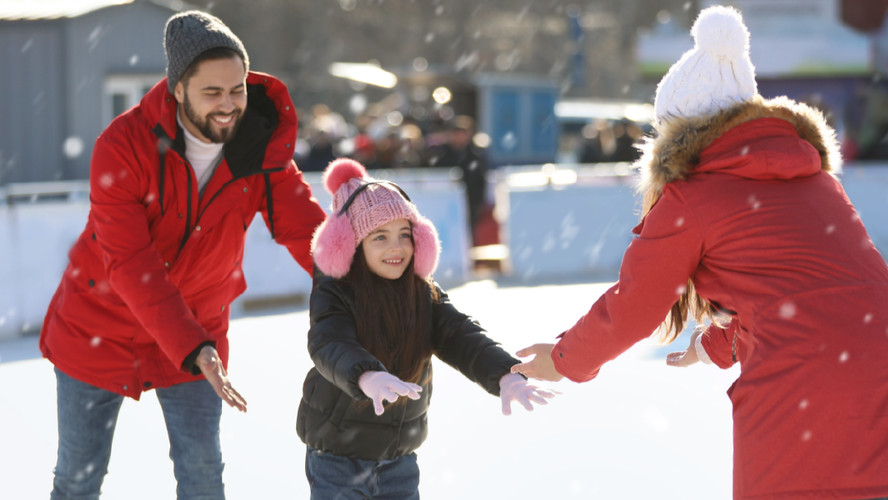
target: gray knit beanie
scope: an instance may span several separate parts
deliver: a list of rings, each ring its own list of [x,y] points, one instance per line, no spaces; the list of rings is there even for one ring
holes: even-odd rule
[[[245,49],[242,43],[232,31],[219,19],[211,15],[200,11],[192,10],[176,14],[169,18],[165,27],[164,47],[167,59],[167,68],[168,86],[169,92],[173,93],[176,85],[193,60],[205,51],[220,47],[226,47],[234,50],[243,58],[245,65],[249,68],[249,60]]]

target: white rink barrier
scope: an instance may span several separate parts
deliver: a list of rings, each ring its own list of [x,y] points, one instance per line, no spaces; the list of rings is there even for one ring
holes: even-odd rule
[[[501,168],[492,173],[490,187],[501,226],[502,269],[512,280],[530,284],[544,280],[589,280],[610,281],[616,279],[623,253],[632,237],[631,230],[637,223],[640,204],[634,190],[635,178],[626,165],[537,165]],[[44,183],[0,187],[0,339],[32,333],[39,329],[47,306],[67,262],[66,253],[81,232],[89,210],[86,183]],[[443,249],[436,277],[444,286],[454,286],[474,278],[468,257],[470,244],[467,228],[463,187],[447,169],[414,169],[370,173],[399,183],[439,231]],[[306,304],[312,282],[284,249],[271,240],[260,215],[256,218],[248,233],[243,268],[249,287],[232,308],[236,313],[258,306]],[[846,191],[857,208],[877,248],[886,256],[888,248],[888,164],[862,164],[845,166],[842,180]],[[329,210],[330,197],[321,184],[319,172],[305,174],[324,210]]]
[[[0,339],[32,334],[40,329],[49,302],[67,264],[67,252],[83,229],[89,212],[88,182],[57,182],[13,185],[0,189],[0,313]],[[442,252],[436,277],[446,287],[466,282],[469,273],[468,253],[470,242],[468,235],[464,190],[461,183],[454,180],[448,169],[424,169],[407,171],[373,171],[371,175],[393,180],[401,185],[424,215],[435,224],[442,242]],[[272,240],[261,216],[257,215],[248,232],[243,267],[248,289],[232,306],[235,313],[257,307],[305,305],[311,289],[311,280],[285,249]],[[330,197],[321,183],[320,173],[310,172],[305,175],[321,205],[329,212]]]
[[[635,190],[636,177],[625,164],[607,165],[552,165],[503,169],[498,174],[496,193],[497,208],[504,222],[501,235],[508,248],[509,258],[507,267],[515,281],[531,283],[546,280],[568,280],[597,278],[604,281],[616,281],[623,254],[632,238],[631,230],[638,224],[641,205]],[[883,255],[888,254],[888,164],[867,163],[845,166],[841,179],[846,192],[858,211],[875,245]]]

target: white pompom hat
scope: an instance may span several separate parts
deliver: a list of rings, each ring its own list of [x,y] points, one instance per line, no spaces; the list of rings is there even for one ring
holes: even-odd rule
[[[671,118],[708,116],[751,99],[757,92],[754,68],[749,55],[749,33],[738,10],[730,7],[714,6],[701,11],[691,30],[695,43],[694,48],[684,53],[680,60],[673,65],[658,85],[654,104],[656,117],[660,123]]]

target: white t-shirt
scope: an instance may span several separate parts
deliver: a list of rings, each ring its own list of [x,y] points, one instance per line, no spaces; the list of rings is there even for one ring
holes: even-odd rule
[[[199,190],[202,194],[203,189],[213,174],[216,167],[221,162],[223,145],[222,143],[207,143],[200,140],[185,128],[178,113],[177,114],[177,122],[184,132],[185,138],[185,155],[193,170],[198,181]]]

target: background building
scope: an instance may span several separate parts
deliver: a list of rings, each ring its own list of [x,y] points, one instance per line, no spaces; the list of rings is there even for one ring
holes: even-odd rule
[[[0,65],[7,69],[0,76],[0,187],[20,182],[87,179],[93,140],[115,115],[132,105],[164,72],[162,37],[164,22],[172,12],[198,7],[219,16],[242,38],[250,53],[253,69],[274,74],[285,81],[300,112],[300,150],[307,153],[321,135],[335,145],[334,155],[355,153],[355,136],[362,132],[379,148],[406,148],[410,142],[434,144],[455,114],[473,116],[492,156],[492,167],[581,157],[555,150],[577,144],[562,137],[565,127],[555,109],[559,101],[578,105],[618,100],[626,104],[651,102],[659,76],[691,43],[688,30],[698,10],[714,2],[707,0],[551,0],[516,4],[513,0],[386,0],[382,1],[196,0],[188,4],[174,0],[36,0],[24,2],[0,0]],[[763,95],[785,94],[823,105],[832,115],[846,145],[848,158],[888,158],[888,91],[882,75],[888,68],[888,34],[883,23],[888,0],[740,0],[729,2],[742,10],[753,35],[752,53]],[[342,124],[335,131],[317,129],[315,112],[323,107]],[[382,80],[332,70],[345,64],[382,76]],[[572,116],[574,132],[582,128]]]
[[[94,140],[113,117],[135,104],[147,90],[164,75],[165,62],[160,36],[166,19],[177,10],[168,3],[149,1],[74,0],[64,1],[0,2],[0,68],[0,138],[0,186],[17,182],[88,178],[90,154]]]

